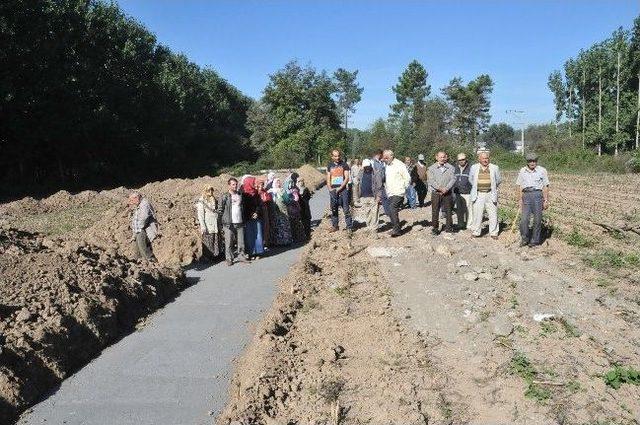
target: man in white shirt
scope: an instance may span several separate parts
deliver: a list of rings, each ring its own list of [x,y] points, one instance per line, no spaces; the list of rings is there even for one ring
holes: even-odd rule
[[[401,235],[401,230],[399,218],[399,212],[403,205],[405,192],[410,183],[410,176],[404,163],[395,158],[392,150],[385,150],[383,153],[383,160],[386,164],[385,173],[385,182],[386,194],[389,199],[390,220],[393,226],[390,235],[392,237],[396,237]]]
[[[222,196],[218,209],[218,214],[221,218],[222,224],[224,229],[225,245],[225,254],[227,265],[232,265],[236,256],[242,261],[248,261],[248,257],[245,252],[244,235],[243,207],[241,194],[237,192],[238,180],[232,177],[228,181],[228,192]],[[233,242],[236,241],[236,253],[233,249]]]
[[[518,203],[522,213],[522,218],[520,224],[521,241],[520,246],[528,245],[533,248],[541,243],[541,234],[542,212],[549,207],[549,181],[547,170],[543,167],[538,165],[538,156],[533,153],[526,154],[527,166],[521,168],[516,181],[517,188]],[[530,232],[529,225],[531,215],[533,218],[533,227]]]

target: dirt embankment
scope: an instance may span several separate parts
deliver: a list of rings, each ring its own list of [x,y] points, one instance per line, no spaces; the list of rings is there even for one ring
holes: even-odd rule
[[[282,282],[279,296],[259,328],[249,349],[238,362],[230,393],[230,402],[217,420],[219,424],[251,424],[474,423],[529,424],[638,423],[640,416],[640,341],[639,265],[628,256],[624,267],[614,261],[600,266],[591,260],[595,246],[587,252],[556,237],[537,249],[517,248],[517,234],[503,233],[497,242],[487,237],[475,239],[465,232],[434,237],[427,226],[430,208],[400,212],[409,231],[398,239],[373,239],[360,229],[350,238],[343,232],[326,234],[326,222],[315,234],[301,261]],[[579,210],[557,193],[554,208],[567,214],[579,214]],[[638,252],[631,235],[625,237],[627,252]],[[579,219],[574,226],[586,232]]]
[[[102,192],[86,191],[73,195],[63,190],[42,200],[26,198],[0,206],[0,423],[8,422],[75,370],[88,362],[104,348],[130,330],[137,322],[177,294],[186,283],[180,268],[201,258],[201,248],[195,214],[195,203],[205,186],[213,186],[217,197],[227,189],[228,175],[191,179],[174,179],[150,183],[138,189],[155,206],[162,233],[152,246],[160,264],[150,265],[131,258],[133,251],[126,198],[130,190],[122,187]],[[310,182],[318,182],[324,176],[311,167],[302,167],[299,171]]]

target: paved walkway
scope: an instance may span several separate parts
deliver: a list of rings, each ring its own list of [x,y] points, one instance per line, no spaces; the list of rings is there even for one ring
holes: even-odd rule
[[[299,257],[300,248],[285,251],[249,264],[240,264],[229,267],[221,263],[201,271],[189,270],[186,276],[200,278],[199,282],[186,290],[174,301],[152,316],[144,328],[124,338],[116,344],[104,350],[101,355],[74,375],[63,382],[58,391],[23,415],[18,424],[130,424],[177,425],[210,424],[226,402],[229,381],[233,371],[232,360],[240,354],[251,337],[249,324],[257,320],[270,305],[277,289],[276,283]],[[319,219],[328,202],[327,189],[322,189],[312,198],[311,205],[314,218]]]

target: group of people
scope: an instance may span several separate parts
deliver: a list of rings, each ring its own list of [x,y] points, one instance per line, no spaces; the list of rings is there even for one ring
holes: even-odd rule
[[[288,245],[309,240],[311,232],[311,213],[309,203],[312,194],[298,173],[293,172],[283,181],[270,171],[265,180],[247,174],[240,179],[229,178],[227,191],[218,198],[214,195],[214,187],[206,186],[195,204],[196,216],[202,243],[202,253],[204,258],[214,261],[224,252],[227,265],[233,265],[236,261],[247,262],[261,257],[268,248]],[[151,261],[156,261],[150,244],[157,233],[157,222],[153,208],[146,198],[137,192],[130,194],[132,240],[138,256]]]
[[[432,231],[435,236],[443,232],[454,232],[468,229],[475,238],[482,235],[484,214],[488,216],[488,235],[496,240],[499,234],[498,211],[498,189],[502,181],[499,167],[492,163],[488,151],[479,151],[475,165],[469,162],[465,153],[458,154],[455,164],[451,164],[447,153],[443,151],[437,153],[433,164],[427,166],[424,155],[419,155],[415,164],[409,156],[403,162],[395,158],[392,150],[379,150],[363,161],[353,160],[350,167],[342,158],[339,150],[333,150],[327,169],[326,179],[329,192],[332,224],[331,232],[338,231],[338,213],[342,208],[347,231],[353,231],[351,207],[355,206],[362,209],[361,213],[368,229],[373,235],[377,235],[381,205],[391,224],[390,237],[396,237],[402,234],[399,212],[405,205],[410,208],[424,207],[427,197],[430,193]],[[520,225],[521,245],[535,246],[541,243],[542,212],[549,206],[549,181],[546,169],[538,165],[538,156],[532,153],[526,155],[527,166],[520,168],[516,181],[518,205],[522,213]],[[458,221],[454,227],[453,214],[454,210]],[[444,218],[444,227],[440,227],[440,218]],[[530,229],[531,217],[534,223]]]

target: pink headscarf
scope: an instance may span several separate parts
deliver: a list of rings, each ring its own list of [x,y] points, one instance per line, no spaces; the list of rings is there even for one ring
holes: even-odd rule
[[[250,196],[255,196],[257,193],[255,182],[256,182],[256,178],[252,176],[246,176],[242,184],[243,192],[244,193]]]

